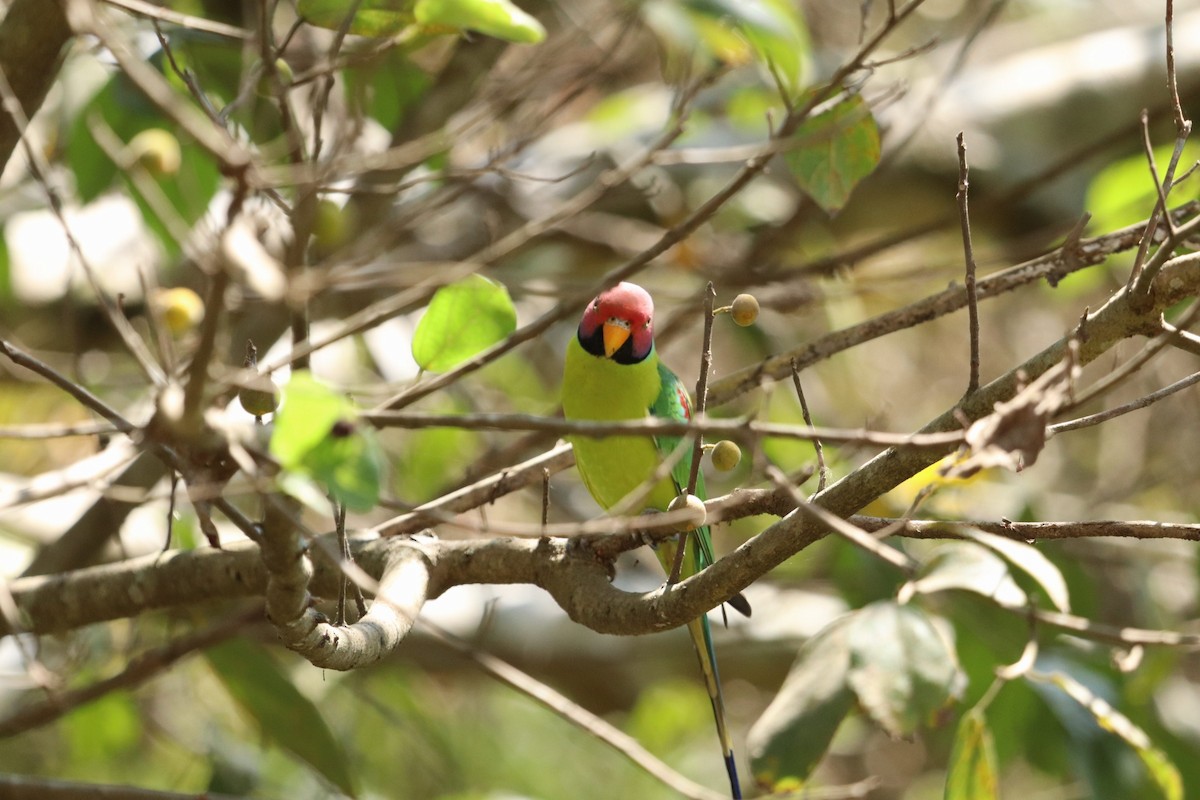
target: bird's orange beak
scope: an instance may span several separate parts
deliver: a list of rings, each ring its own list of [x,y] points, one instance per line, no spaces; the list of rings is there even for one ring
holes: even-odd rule
[[[627,324],[622,324],[611,320],[604,323],[603,330],[603,337],[606,357],[611,358],[630,337],[631,332]]]

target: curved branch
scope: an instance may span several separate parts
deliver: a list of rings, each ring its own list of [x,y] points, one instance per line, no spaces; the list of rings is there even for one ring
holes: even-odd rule
[[[285,645],[308,659],[314,666],[344,671],[375,663],[395,651],[409,633],[425,601],[429,576],[428,561],[417,547],[392,548],[385,558],[376,596],[365,616],[357,622],[344,626],[337,626],[325,621],[324,615],[308,606],[300,616],[285,624],[276,624]]]

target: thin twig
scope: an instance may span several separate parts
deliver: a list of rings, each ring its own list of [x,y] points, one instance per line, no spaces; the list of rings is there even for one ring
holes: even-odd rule
[[[791,373],[793,361],[802,369],[864,343],[958,311],[966,305],[966,296],[960,287],[951,287],[898,309],[893,310],[774,355],[712,382],[709,388],[709,403],[719,405],[760,387],[764,378],[783,380]],[[1147,222],[1141,222],[1105,235],[1079,241],[1070,251],[1069,257],[1061,247],[1041,256],[979,279],[976,285],[979,299],[988,299],[1044,279],[1053,285],[1068,274],[1102,262],[1115,253],[1135,248],[1147,230]],[[1176,229],[1181,240],[1200,233],[1200,217],[1193,217],[1200,208],[1200,203],[1193,201],[1171,211],[1176,220],[1189,219]],[[1167,260],[1169,251],[1155,257]]]
[[[1192,306],[1178,321],[1178,327],[1172,326],[1145,344],[1139,352],[1118,367],[1111,370],[1084,391],[1076,393],[1069,407],[1078,407],[1112,390],[1138,371],[1156,355],[1180,339],[1181,329],[1194,324],[1200,317],[1200,302],[1193,302]],[[1190,254],[1179,258],[1200,261],[1200,254]]]
[[[969,169],[967,161],[965,140],[963,132],[958,132],[957,139],[959,174],[958,190],[956,196],[958,203],[965,264],[965,288],[967,300],[970,352],[969,378],[966,394],[970,395],[979,388],[980,374],[980,329],[976,280],[976,266],[971,235],[968,203],[969,183]]]
[[[1165,9],[1166,68],[1174,120],[1177,134],[1181,136],[1186,136],[1186,131],[1190,129],[1191,123],[1184,115],[1181,104],[1179,93],[1173,41],[1174,4],[1173,0],[1166,0]]]
[[[681,796],[695,800],[719,800],[723,796],[693,782],[667,765],[648,751],[635,739],[550,687],[492,654],[480,650],[431,623],[425,622],[421,626],[441,642],[471,660],[486,673],[537,702],[565,720],[617,751],[651,776]]]
[[[819,436],[814,436],[811,441],[814,447],[817,464],[818,485],[816,491],[821,492],[826,486],[828,477],[828,470],[824,458],[824,452],[822,440]],[[815,431],[811,415],[803,390],[799,374],[799,370],[793,360],[792,365],[792,375],[793,383],[801,408],[803,418],[810,431]]]
[[[641,435],[650,437],[667,436],[691,436],[700,433],[717,434],[743,440],[767,437],[825,441],[843,444],[938,448],[962,442],[963,432],[955,431],[927,434],[907,434],[817,427],[739,418],[728,419],[710,418],[678,421],[649,417],[637,420],[612,422],[555,418],[535,415],[482,413],[449,415],[414,412],[373,411],[363,413],[360,418],[379,428],[400,428],[419,429],[435,427],[452,427],[466,430],[535,431],[558,434],[595,437]]]
[[[694,412],[689,418],[699,420],[704,418],[707,406],[707,388],[712,359],[711,349],[713,328],[715,292],[713,283],[709,281],[704,294],[704,319],[702,349],[700,366],[696,387]],[[695,494],[703,453],[703,434],[698,432],[695,436],[687,485],[687,492],[690,496]]]
[[[1200,541],[1200,524],[1172,523],[1149,520],[1046,521],[1024,522],[1002,519],[997,521],[976,519],[951,521],[903,519],[855,515],[849,518],[851,523],[865,531],[877,531],[895,527],[900,523],[894,535],[924,539],[943,539],[958,538],[960,529],[968,528],[1004,536],[1019,541],[1050,541],[1102,537],[1112,537],[1138,539],[1173,539],[1189,541]]]
[[[1129,402],[1105,411],[1068,421],[1048,426],[1046,431],[1048,436],[1093,426],[1133,411],[1145,408],[1166,397],[1200,382],[1200,371],[1174,382],[1167,386]]]
[[[335,533],[337,538],[341,558],[348,562],[352,558],[345,526],[346,509],[344,505],[338,502],[336,498],[330,497],[334,511]],[[346,605],[348,577],[343,572],[339,585],[335,619],[334,624],[339,627],[346,624]]]
[[[909,575],[915,574],[918,565],[914,560],[900,551],[883,543],[854,525],[815,504],[808,502],[782,471],[769,463],[766,468],[767,477],[780,488],[789,492],[798,509],[832,530],[855,545]]]
[[[184,401],[182,418],[187,425],[198,425],[200,421],[201,408],[209,376],[209,367],[213,357],[229,277],[227,269],[218,269],[211,277],[205,300],[204,316],[199,340],[188,368],[187,381],[184,388]]]
[[[21,141],[26,152],[29,170],[46,195],[51,212],[59,222],[72,253],[77,259],[95,295],[97,303],[112,327],[118,333],[130,354],[147,378],[157,386],[161,386],[166,382],[163,372],[154,361],[144,343],[101,286],[96,272],[74,233],[67,219],[62,199],[49,181],[50,169],[42,153],[33,146],[28,134],[28,120],[5,74],[0,69],[0,103],[14,121],[21,136]]]
[[[116,690],[134,688],[157,676],[183,658],[199,650],[207,649],[234,635],[243,627],[261,618],[261,608],[256,606],[252,609],[228,618],[208,628],[176,639],[164,646],[144,653],[136,657],[118,674],[77,689],[57,693],[45,701],[22,708],[0,720],[0,739],[15,736],[55,720],[75,709]]]
[[[5,340],[0,340],[0,351],[14,363],[33,371],[61,389],[104,418],[117,430],[123,433],[131,433],[136,427],[114,409],[82,386],[66,377],[49,365]]]
[[[131,13],[150,18],[156,22],[160,21],[184,28],[240,40],[247,40],[251,38],[251,32],[223,23],[185,14],[140,0],[103,0],[106,4],[121,8]]]
[[[19,425],[0,426],[0,439],[27,440],[39,440],[83,436],[100,436],[120,432],[113,424],[99,421],[89,421],[76,423],[35,423]]]

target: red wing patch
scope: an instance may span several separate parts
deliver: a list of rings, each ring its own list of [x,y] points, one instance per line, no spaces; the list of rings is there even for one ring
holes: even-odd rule
[[[677,384],[676,389],[678,399],[684,413],[684,418],[689,421],[692,419],[692,412],[688,395],[686,390],[681,384]]]

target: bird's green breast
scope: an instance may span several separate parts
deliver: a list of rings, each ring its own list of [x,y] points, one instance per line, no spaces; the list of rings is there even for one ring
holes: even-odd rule
[[[568,345],[564,369],[562,401],[565,417],[571,420],[618,421],[646,419],[660,392],[657,355],[653,352],[638,364],[620,364],[610,359],[586,353],[574,336]],[[602,507],[611,508],[650,477],[661,461],[652,438],[615,436],[600,438],[572,436],[578,470],[593,496]],[[668,477],[659,483],[646,501],[632,511],[648,508],[665,509],[676,494]]]

